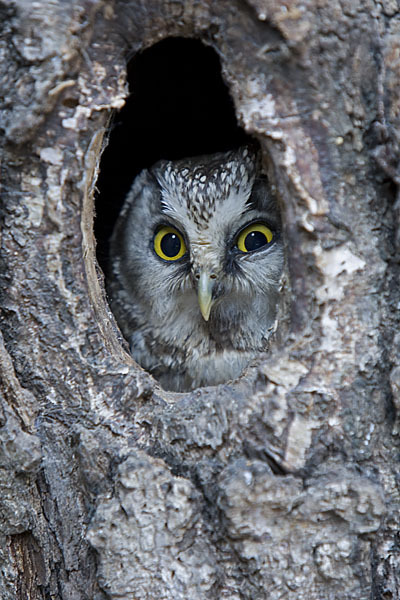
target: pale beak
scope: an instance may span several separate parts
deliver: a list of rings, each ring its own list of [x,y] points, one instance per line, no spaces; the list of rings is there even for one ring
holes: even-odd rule
[[[198,301],[201,313],[205,321],[209,320],[210,313],[213,303],[212,296],[212,292],[215,281],[215,276],[211,277],[210,273],[206,271],[201,271],[199,280],[198,281]]]

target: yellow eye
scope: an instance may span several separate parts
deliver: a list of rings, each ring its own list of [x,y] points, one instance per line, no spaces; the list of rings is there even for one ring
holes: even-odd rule
[[[154,249],[157,255],[161,258],[168,261],[175,261],[182,257],[186,252],[186,246],[182,235],[174,228],[170,226],[163,226],[157,232],[154,238]]]
[[[237,241],[237,247],[243,252],[251,252],[262,248],[270,243],[274,238],[272,231],[265,225],[261,223],[253,223],[245,228],[239,235]]]

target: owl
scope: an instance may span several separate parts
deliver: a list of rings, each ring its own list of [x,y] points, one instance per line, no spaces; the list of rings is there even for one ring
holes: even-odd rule
[[[249,363],[265,349],[274,323],[283,258],[283,247],[278,207],[266,177],[262,172],[259,153],[250,144],[227,152],[173,161],[163,160],[138,174],[125,201],[110,242],[110,270],[108,278],[108,293],[111,307],[123,334],[129,343],[132,357],[156,378],[164,389],[183,392],[203,386],[215,385],[238,377]]]

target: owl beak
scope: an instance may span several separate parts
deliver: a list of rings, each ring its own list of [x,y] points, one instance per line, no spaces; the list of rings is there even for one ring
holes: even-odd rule
[[[198,281],[198,301],[201,313],[205,321],[208,321],[213,303],[212,296],[212,292],[215,281],[215,276],[206,271],[201,271],[199,280]]]

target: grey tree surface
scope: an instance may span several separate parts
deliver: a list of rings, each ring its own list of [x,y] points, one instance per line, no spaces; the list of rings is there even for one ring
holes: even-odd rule
[[[397,198],[400,103],[400,12],[396,0],[291,0],[285,3],[270,0],[70,0],[1,0],[0,5],[1,41],[1,122],[2,133],[1,323],[0,596],[2,600],[207,599],[373,600],[399,598],[399,475],[400,334],[399,329],[399,202]],[[126,58],[166,36],[197,37],[217,50],[241,125],[258,138],[281,202],[288,260],[277,333],[272,352],[237,382],[180,395],[165,392],[129,358],[106,302],[101,274],[96,264],[93,231],[93,195],[104,136],[111,110],[122,107],[126,93]]]

